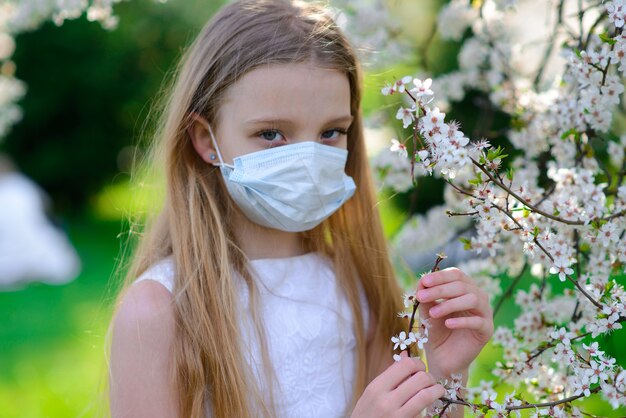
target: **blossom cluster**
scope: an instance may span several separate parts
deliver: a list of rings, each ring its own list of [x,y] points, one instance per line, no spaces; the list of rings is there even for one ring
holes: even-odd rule
[[[626,319],[626,290],[615,278],[626,273],[626,136],[616,121],[624,92],[622,79],[626,74],[626,36],[623,30],[626,10],[623,0],[596,2],[557,1],[563,9],[579,11],[570,18],[557,8],[552,34],[547,37],[545,55],[536,69],[529,72],[520,59],[522,48],[514,43],[505,23],[527,0],[484,0],[479,2],[452,0],[441,11],[438,18],[440,38],[462,42],[458,58],[459,70],[444,75],[419,77],[408,75],[386,84],[381,91],[382,95],[403,97],[396,115],[406,136],[394,138],[384,160],[374,159],[375,172],[394,173],[385,183],[395,191],[409,191],[421,176],[433,175],[445,181],[444,207],[450,219],[446,226],[439,219],[443,237],[455,237],[462,217],[473,221],[473,234],[461,238],[466,248],[481,256],[482,270],[494,278],[506,273],[512,280],[506,295],[512,295],[521,309],[512,329],[500,327],[493,338],[503,349],[503,357],[494,371],[494,377],[517,387],[524,386],[535,404],[514,393],[499,400],[492,381],[468,390],[464,405],[501,416],[535,405],[535,416],[583,416],[572,400],[598,393],[614,408],[626,406],[625,371],[600,345],[602,336],[621,329]],[[481,94],[484,113],[498,111],[508,115],[512,123],[500,133],[482,129],[476,139],[470,140],[458,123],[447,121],[444,110],[463,98],[469,92]],[[419,238],[427,228],[417,223],[437,218],[430,213],[410,218],[398,234],[396,247],[404,252],[428,250]],[[550,281],[565,282],[565,291],[554,292]],[[509,151],[495,144],[505,138],[514,149]],[[394,337],[408,346],[413,340],[407,334]],[[525,290],[515,289],[523,280],[532,280]],[[431,414],[435,415],[449,406],[451,398]],[[486,286],[496,295],[500,286]],[[558,68],[550,76],[547,67]],[[561,46],[560,54],[550,54]],[[395,177],[400,187],[394,188]]]
[[[458,169],[463,168],[469,161],[469,152],[466,146],[470,140],[459,130],[459,125],[453,122],[449,123],[444,121],[445,115],[436,107],[432,109],[428,106],[429,99],[434,93],[430,88],[432,83],[432,79],[420,80],[406,75],[404,78],[384,87],[381,92],[385,95],[389,95],[406,92],[416,102],[410,107],[400,107],[397,112],[396,117],[404,122],[402,127],[406,128],[415,122],[416,128],[426,142],[425,146],[416,152],[416,157],[426,172],[430,174],[435,162],[437,165],[440,173],[450,178],[454,178]],[[406,156],[406,146],[400,143],[397,139],[392,139],[392,149]],[[407,86],[411,82],[413,87]]]
[[[378,63],[399,60],[410,46],[410,40],[398,35],[401,31],[401,27],[384,1],[378,0],[360,0],[356,2],[349,0],[333,0],[334,20],[342,30],[351,34],[352,39],[358,39],[359,48],[356,50],[362,63],[367,66],[374,66]]]
[[[422,320],[418,327],[419,329],[415,333],[410,325],[408,332],[403,331],[391,338],[391,341],[394,345],[393,349],[395,350],[400,349],[400,351],[408,350],[411,345],[415,344],[420,350],[424,348],[424,344],[428,342],[428,329],[430,328],[430,324],[428,320]],[[402,311],[397,315],[413,322],[413,318],[418,302],[413,294],[405,294],[404,299],[404,304],[405,308],[412,308],[413,312]],[[399,354],[394,354],[393,359],[398,362],[401,358]]]

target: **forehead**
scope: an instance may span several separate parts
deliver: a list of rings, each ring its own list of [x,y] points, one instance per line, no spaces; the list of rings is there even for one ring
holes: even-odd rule
[[[274,64],[253,69],[228,88],[224,96],[223,104],[227,111],[222,113],[222,117],[242,119],[261,119],[267,117],[278,117],[304,123],[332,119],[340,115],[350,114],[350,87],[347,75],[339,71],[320,67],[310,63],[292,63],[288,64]]]

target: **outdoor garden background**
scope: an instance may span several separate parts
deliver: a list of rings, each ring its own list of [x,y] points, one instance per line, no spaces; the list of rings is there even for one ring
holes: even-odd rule
[[[66,234],[80,258],[80,273],[65,283],[50,284],[35,277],[18,285],[0,287],[0,417],[91,417],[102,407],[99,391],[106,372],[104,338],[121,272],[117,267],[129,234],[128,216],[150,206],[149,198],[138,198],[129,184],[130,162],[140,135],[144,132],[150,106],[181,51],[222,2],[194,0],[170,0],[166,2],[131,0],[113,6],[118,22],[115,30],[107,30],[83,16],[69,19],[59,26],[47,18],[43,24],[15,35],[15,51],[4,58],[0,41],[0,74],[11,75],[24,82],[26,93],[17,103],[21,109],[21,119],[11,126],[0,141],[0,152],[10,157],[18,170],[38,184],[50,197],[47,213],[48,221]],[[415,57],[402,64],[380,54],[366,54],[364,112],[367,117],[367,140],[372,159],[391,144],[390,139],[400,136],[394,118],[398,103],[381,96],[381,87],[409,73],[415,76],[444,74],[456,69],[460,43],[442,39],[433,30],[437,12],[446,1],[426,0],[388,0],[399,34]],[[437,178],[420,177],[418,189],[400,193],[381,187],[379,193],[385,231],[391,242],[411,214],[422,213],[443,201],[443,186]],[[477,102],[479,95],[468,95],[448,114],[468,132],[483,121]],[[470,386],[492,378],[491,370],[502,349],[489,345],[481,354],[470,374]],[[598,339],[605,350],[623,366],[626,361],[626,331],[620,330]],[[615,410],[598,396],[579,402],[582,410],[595,416],[626,417],[626,408]],[[411,287],[406,265],[412,264],[415,275],[430,268],[436,253],[427,253],[408,262],[396,261],[404,286]],[[511,325],[520,311],[511,297],[504,302],[495,319],[496,325]],[[528,32],[545,23],[527,15],[522,23]],[[523,276],[517,289],[528,289],[535,279]],[[472,257],[451,246],[454,258]],[[511,281],[501,278],[503,292]],[[9,101],[0,87],[0,101]],[[2,24],[3,4],[0,0],[0,29]],[[362,7],[358,1],[348,3],[350,7]],[[511,392],[505,386],[498,393]],[[615,123],[623,123],[623,113]]]

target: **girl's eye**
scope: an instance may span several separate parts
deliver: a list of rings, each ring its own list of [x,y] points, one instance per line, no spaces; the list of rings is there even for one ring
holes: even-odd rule
[[[276,142],[282,140],[280,139],[284,139],[283,135],[279,132],[274,130],[269,130],[267,131],[263,131],[259,133],[259,136],[263,139],[270,142]]]
[[[256,135],[265,141],[274,143],[275,142],[281,142],[286,140],[283,134],[276,130],[266,130],[258,133]],[[346,135],[347,131],[339,128],[335,128],[323,132],[321,136],[323,140],[334,140],[342,135]]]
[[[336,128],[336,129],[327,130],[322,134],[322,138],[325,139],[335,139],[339,137],[341,135],[346,135],[347,131],[343,129]]]

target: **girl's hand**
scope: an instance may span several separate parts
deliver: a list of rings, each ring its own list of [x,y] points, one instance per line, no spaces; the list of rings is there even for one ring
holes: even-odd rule
[[[445,389],[441,384],[437,384],[430,373],[425,372],[426,368],[423,362],[416,358],[409,358],[404,351],[401,355],[402,359],[391,365],[368,385],[359,399],[352,413],[351,418],[378,418],[382,417],[397,418],[413,418],[445,394]]]
[[[437,378],[448,377],[453,373],[466,373],[469,366],[492,336],[494,328],[493,321],[493,315],[487,294],[475,284],[467,275],[457,268],[449,268],[430,273],[419,279],[416,298],[420,303],[419,308],[420,318],[429,319],[431,326],[429,330],[429,339],[424,348],[429,365],[429,371],[434,374]],[[441,303],[435,303],[437,299],[444,299]]]

